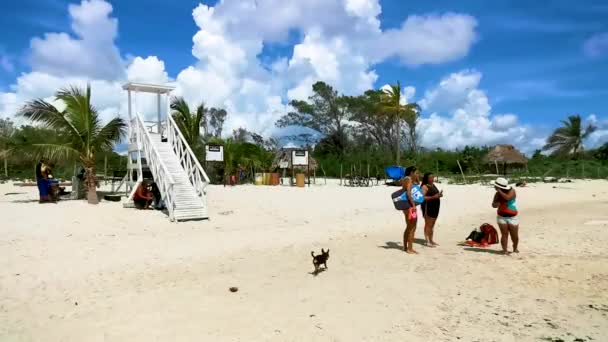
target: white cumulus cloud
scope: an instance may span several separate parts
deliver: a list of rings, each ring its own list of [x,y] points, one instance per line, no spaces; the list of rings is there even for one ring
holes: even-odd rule
[[[118,20],[111,17],[112,7],[108,2],[101,0],[85,0],[79,5],[70,4],[68,8],[72,23],[71,27],[77,37],[73,37],[67,33],[46,33],[43,38],[36,37],[31,40],[31,64],[33,71],[66,76],[88,75],[93,78],[111,80],[121,77],[124,70],[123,63],[118,50],[114,43],[118,30]]]
[[[516,145],[524,151],[529,153],[543,145],[545,139],[539,136],[527,126],[519,125],[517,116],[513,114],[505,114],[493,115],[487,94],[479,88],[482,76],[480,72],[472,70],[463,70],[443,78],[436,87],[427,91],[420,103],[424,111],[431,115],[421,117],[419,129],[421,134],[422,145],[429,148],[439,148],[450,149],[461,148],[467,145],[475,146],[490,145],[501,143]]]
[[[115,42],[118,34],[118,20],[112,16],[113,6],[105,0],[82,0],[81,4],[70,4],[68,8],[72,32],[48,33],[32,39],[29,62],[32,70],[19,76],[8,93],[0,93],[0,114],[11,115],[26,101],[37,97],[50,98],[56,90],[69,84],[82,85],[91,82],[94,100],[105,118],[117,113],[126,114],[125,94],[119,86],[128,80],[149,83],[168,83],[176,86],[175,95],[183,95],[193,106],[203,101],[208,106],[219,106],[228,109],[229,115],[225,132],[243,126],[266,135],[277,133],[273,122],[288,111],[288,100],[303,99],[310,95],[312,83],[320,80],[328,82],[341,93],[356,94],[372,88],[379,77],[373,67],[388,58],[396,57],[408,65],[437,64],[461,58],[469,52],[476,39],[476,20],[468,15],[455,13],[409,16],[396,28],[383,29],[380,21],[382,9],[379,0],[223,0],[212,6],[201,4],[192,10],[192,17],[198,29],[192,38],[192,54],[198,62],[185,67],[172,78],[168,75],[163,61],[156,56],[123,58]],[[293,44],[290,51],[271,60],[260,60],[264,47],[273,44]],[[154,105],[143,97],[138,103],[138,111],[153,116]],[[412,101],[415,94],[414,87],[405,87],[402,94],[404,101]]]

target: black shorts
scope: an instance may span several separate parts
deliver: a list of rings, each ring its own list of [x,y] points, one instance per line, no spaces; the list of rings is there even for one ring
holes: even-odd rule
[[[427,216],[431,218],[437,218],[439,214],[440,208],[440,202],[438,201],[431,201],[427,202],[423,202],[421,206],[422,212],[424,216]]]

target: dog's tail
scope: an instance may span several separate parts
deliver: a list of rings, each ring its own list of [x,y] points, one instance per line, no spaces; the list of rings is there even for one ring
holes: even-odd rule
[[[315,257],[314,252],[315,251],[311,251],[311,256],[314,258]]]

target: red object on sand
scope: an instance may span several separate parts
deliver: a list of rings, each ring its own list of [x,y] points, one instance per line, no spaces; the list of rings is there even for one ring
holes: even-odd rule
[[[464,242],[467,244],[472,247],[475,247],[486,248],[490,245],[488,243],[485,239],[480,243],[476,243],[478,242],[472,241],[471,240]]]
[[[498,235],[496,228],[490,224],[486,223],[485,223],[480,227],[480,231],[485,234],[484,235],[484,239],[481,241],[488,241],[485,243],[490,244],[496,244],[499,242]]]

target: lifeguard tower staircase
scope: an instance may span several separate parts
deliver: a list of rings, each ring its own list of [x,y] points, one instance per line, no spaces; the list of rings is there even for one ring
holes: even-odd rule
[[[129,202],[125,203],[127,207],[132,205],[133,196],[140,183],[147,179],[152,179],[157,185],[171,221],[195,220],[208,218],[206,195],[206,188],[209,183],[209,178],[199,162],[170,114],[169,107],[169,94],[174,88],[169,86],[135,83],[129,82],[122,87],[128,93],[128,113],[129,117],[128,136],[128,170],[125,181]],[[133,102],[139,93],[156,94],[157,120],[153,121],[145,121],[143,116],[137,111],[137,101]],[[162,116],[161,105],[161,95],[165,99],[164,104],[165,112]]]

